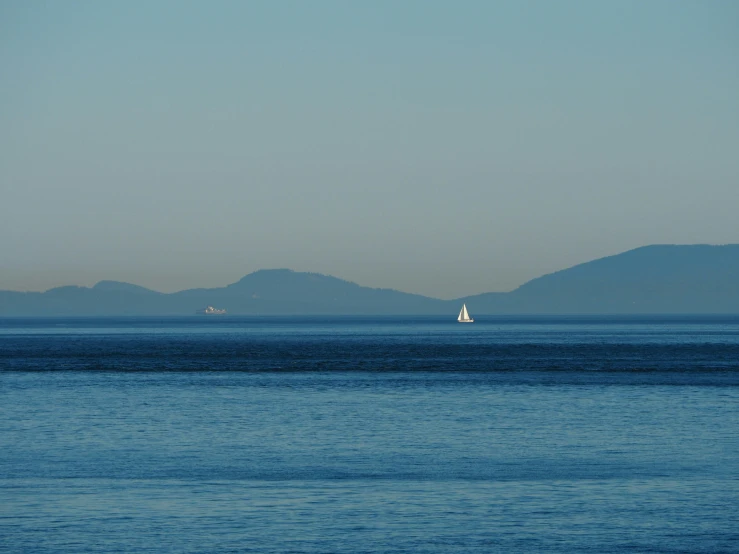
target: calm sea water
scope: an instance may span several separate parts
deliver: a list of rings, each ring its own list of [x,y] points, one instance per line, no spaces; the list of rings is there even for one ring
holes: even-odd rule
[[[0,552],[738,552],[739,543],[739,318],[480,318],[472,326],[436,318],[193,318],[0,319]]]

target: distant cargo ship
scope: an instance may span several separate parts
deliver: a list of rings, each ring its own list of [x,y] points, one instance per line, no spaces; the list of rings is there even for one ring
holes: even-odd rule
[[[217,309],[211,306],[206,307],[206,308],[196,311],[196,315],[221,315],[226,314],[226,309]]]

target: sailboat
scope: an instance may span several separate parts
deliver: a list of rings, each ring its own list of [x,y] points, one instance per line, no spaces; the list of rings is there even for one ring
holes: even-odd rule
[[[467,323],[471,323],[475,320],[471,318],[468,313],[466,306],[466,304],[462,304],[464,305],[460,311],[458,318],[458,322]]]

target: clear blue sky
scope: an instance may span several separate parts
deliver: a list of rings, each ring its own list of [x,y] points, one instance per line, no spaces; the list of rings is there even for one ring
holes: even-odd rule
[[[481,292],[510,290],[530,278],[584,261],[652,243],[739,243],[739,2],[659,0],[571,1],[231,1],[19,2],[0,0],[0,289],[41,290],[60,284],[91,285],[101,279],[125,280],[163,291],[225,285],[256,269],[280,267],[331,274],[370,286],[382,286],[448,298]]]

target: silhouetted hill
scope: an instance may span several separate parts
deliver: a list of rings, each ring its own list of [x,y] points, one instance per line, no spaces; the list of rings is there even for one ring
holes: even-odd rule
[[[706,245],[678,246],[645,246],[614,256],[599,259],[534,279],[509,293],[489,293],[447,301],[386,289],[369,288],[331,276],[280,269],[257,271],[226,287],[207,289],[191,289],[169,294],[160,293],[135,285],[113,281],[102,281],[91,288],[68,286],[32,293],[0,291],[0,316],[105,315],[190,315],[209,305],[227,309],[229,314],[261,315],[314,314],[382,315],[405,314],[456,314],[462,302],[466,302],[473,318],[485,314],[561,313],[570,314],[625,313],[739,313],[739,245],[711,246]]]
[[[152,295],[157,295],[161,293],[137,285],[116,281],[104,280],[99,282],[91,288],[94,290],[99,291],[113,292],[134,293]]]
[[[218,289],[194,289],[180,292],[172,295],[179,299],[226,308],[230,313],[253,314],[417,314],[442,313],[446,312],[446,302],[437,299],[386,289],[377,289],[366,287],[330,276],[312,273],[295,272],[288,269],[274,269],[257,271],[226,287]]]
[[[111,281],[102,281],[93,287],[66,286],[53,288],[43,293],[31,292],[0,291],[0,315],[25,316],[97,315],[137,315],[162,313],[159,309],[162,304],[160,300],[168,296],[136,285]],[[151,306],[153,310],[147,310],[147,306]]]
[[[701,245],[658,245],[642,247],[617,255],[598,259],[534,279],[508,294],[485,294],[465,298],[469,308],[482,313],[739,313],[739,244],[721,246]]]
[[[102,281],[91,288],[72,286],[58,287],[42,293],[26,293],[0,290],[0,316],[82,315],[193,315],[196,311],[209,305],[227,309],[229,314],[263,315],[294,314],[418,314],[444,313],[449,310],[445,301],[388,289],[376,289],[362,286],[330,276],[278,269],[257,271],[226,287],[207,289],[191,289],[169,294],[161,293],[131,284],[112,281]]]

